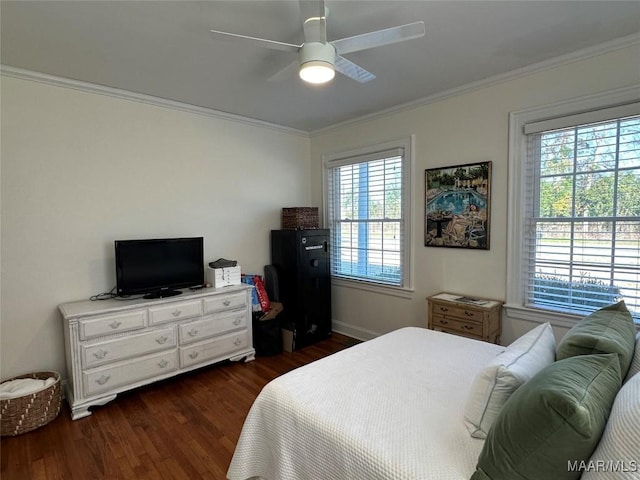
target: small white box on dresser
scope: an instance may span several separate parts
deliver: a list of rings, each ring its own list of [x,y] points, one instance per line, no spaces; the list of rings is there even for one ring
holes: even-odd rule
[[[206,275],[208,284],[215,288],[233,285],[241,285],[241,266],[238,265],[234,267],[216,268],[207,267]]]

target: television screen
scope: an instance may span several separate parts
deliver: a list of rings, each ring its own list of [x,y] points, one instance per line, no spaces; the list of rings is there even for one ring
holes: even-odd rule
[[[116,287],[118,296],[145,294],[143,298],[157,298],[175,295],[182,293],[178,289],[203,285],[204,279],[203,237],[186,238],[153,239],[139,240],[115,240],[116,275]]]

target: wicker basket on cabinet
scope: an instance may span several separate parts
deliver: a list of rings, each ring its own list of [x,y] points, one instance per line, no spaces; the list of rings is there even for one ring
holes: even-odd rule
[[[302,229],[319,229],[319,213],[317,207],[294,207],[290,208],[282,208],[282,229],[286,230],[291,229],[295,230]]]

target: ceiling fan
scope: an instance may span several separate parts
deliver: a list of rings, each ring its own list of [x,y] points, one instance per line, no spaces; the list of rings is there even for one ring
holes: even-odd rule
[[[326,26],[328,11],[323,0],[299,0],[303,20],[304,42],[299,45],[215,30],[210,30],[212,36],[217,39],[240,41],[257,46],[298,54],[298,59],[271,77],[270,80],[279,80],[290,74],[292,70],[299,67],[299,76],[306,82],[319,84],[327,82],[333,79],[336,71],[361,83],[375,79],[375,75],[347,59],[342,55],[350,53],[395,43],[421,37],[425,34],[425,23],[420,21],[332,41],[327,41]]]

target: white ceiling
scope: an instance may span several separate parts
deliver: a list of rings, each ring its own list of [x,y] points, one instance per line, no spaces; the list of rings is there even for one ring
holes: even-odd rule
[[[208,31],[214,29],[298,44],[303,41],[299,4],[296,0],[274,1],[2,1],[0,5],[1,64],[168,99],[310,131],[426,97],[519,68],[640,32],[640,1],[360,1],[326,0],[329,11],[327,34],[331,40],[421,20],[426,24],[426,37],[344,56],[378,76],[364,85],[339,75],[327,86],[308,86],[295,75],[278,83],[266,79],[294,59],[295,55],[211,38]]]

